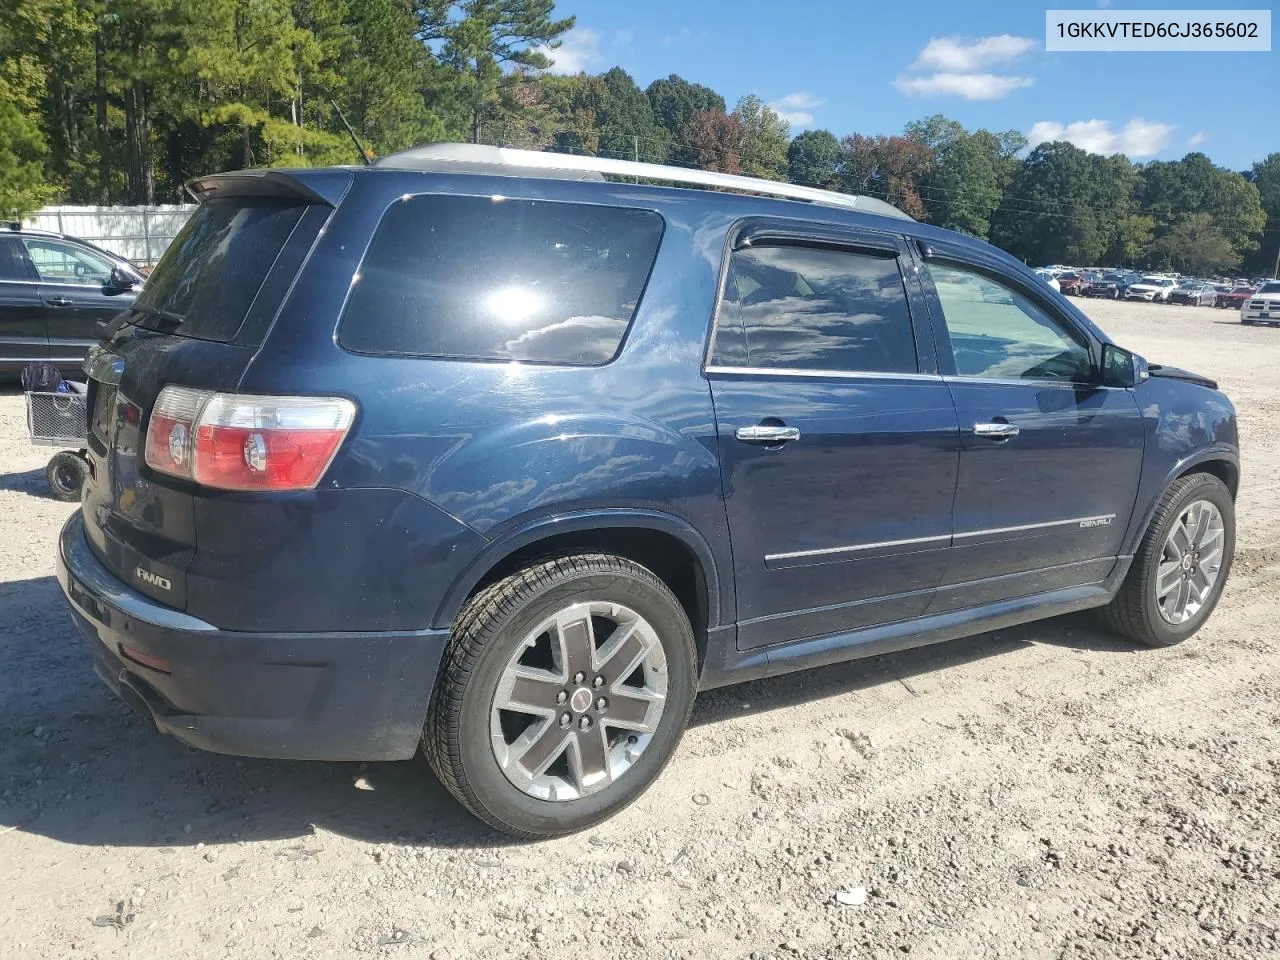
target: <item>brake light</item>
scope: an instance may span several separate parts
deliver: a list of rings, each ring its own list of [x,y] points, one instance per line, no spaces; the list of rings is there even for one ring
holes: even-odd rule
[[[283,491],[312,489],[319,483],[354,421],[356,405],[345,398],[234,395],[167,385],[156,400],[148,427],[145,460],[152,469],[218,489]]]

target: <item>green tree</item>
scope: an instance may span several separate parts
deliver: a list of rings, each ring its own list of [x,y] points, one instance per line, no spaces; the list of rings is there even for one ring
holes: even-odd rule
[[[1278,276],[1277,265],[1280,261],[1280,152],[1270,154],[1263,160],[1255,164],[1249,174],[1249,178],[1259,191],[1259,198],[1265,217],[1264,231],[1259,249],[1250,259],[1250,269],[1259,274],[1274,277]]]
[[[42,162],[46,153],[46,145],[39,129],[10,97],[8,83],[0,79],[0,218],[19,218],[43,205],[51,191],[44,178]]]
[[[733,115],[745,130],[740,161],[744,174],[768,179],[785,180],[787,172],[787,156],[790,134],[789,124],[757,97],[753,95],[738,100]]]
[[[682,143],[686,126],[695,113],[708,110],[725,113],[725,102],[722,96],[706,86],[690,82],[675,74],[654,81],[645,89],[656,123],[663,128],[670,142],[669,159],[676,162],[691,162],[692,158],[688,146]]]
[[[439,31],[443,39],[441,61],[455,70],[455,100],[461,107],[469,138],[474,142],[481,142],[487,126],[518,110],[510,94],[512,87],[525,81],[525,75],[517,69],[541,70],[551,66],[551,60],[542,50],[559,48],[561,36],[574,26],[575,17],[553,19],[554,0],[464,0],[458,7],[457,19],[445,19],[439,11],[446,9],[442,4],[427,4],[427,10],[444,21]],[[501,131],[489,129],[490,138],[499,136]]]
[[[1238,258],[1243,258],[1258,249],[1260,236],[1266,220],[1257,185],[1238,173],[1215,166],[1205,154],[1190,153],[1178,161],[1149,163],[1143,168],[1144,184],[1141,203],[1145,211],[1155,217],[1161,231],[1172,230],[1190,213],[1207,213],[1212,218]]]
[[[787,151],[788,179],[792,182],[810,186],[826,188],[837,186],[840,160],[840,143],[833,133],[823,129],[803,131],[791,141]]]
[[[991,237],[996,244],[1030,263],[1061,263],[1092,264],[1100,260],[1108,245],[1108,231],[1095,204],[1102,172],[1106,167],[1105,158],[1092,157],[1083,150],[1065,142],[1043,143],[1032,152],[1011,179],[1006,196],[992,223]]]
[[[1240,257],[1211,214],[1201,212],[1185,214],[1155,241],[1153,253],[1160,265],[1181,272],[1196,274],[1211,274],[1236,268],[1239,264]]]
[[[598,137],[598,151],[601,156],[622,159],[636,159],[663,164],[668,156],[669,138],[664,128],[657,123],[649,99],[626,71],[615,66],[601,77],[600,100],[595,107]]]

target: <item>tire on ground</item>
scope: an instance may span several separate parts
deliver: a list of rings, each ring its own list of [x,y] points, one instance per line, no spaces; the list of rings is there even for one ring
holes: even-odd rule
[[[685,612],[666,584],[649,570],[627,559],[592,553],[538,562],[480,590],[467,601],[455,620],[430,705],[423,735],[424,754],[443,785],[474,815],[496,829],[521,838],[544,838],[583,830],[611,816],[636,799],[658,775],[674,751],[686,725],[696,691],[697,661],[693,632]],[[666,660],[668,685],[664,710],[650,741],[634,764],[603,790],[570,800],[543,800],[527,794],[508,780],[499,764],[490,741],[491,708],[499,680],[524,636],[550,615],[574,603],[602,600],[625,604],[649,622],[659,637]]]
[[[1234,504],[1229,490],[1221,480],[1209,473],[1191,473],[1172,482],[1159,502],[1122,586],[1111,602],[1100,610],[1103,621],[1115,631],[1136,641],[1151,646],[1170,646],[1181,642],[1197,632],[1217,605],[1230,571],[1235,547],[1235,521]],[[1175,625],[1166,620],[1160,612],[1154,584],[1166,540],[1172,528],[1188,505],[1197,500],[1207,500],[1218,508],[1223,520],[1223,556],[1217,579],[1196,614],[1184,623]]]

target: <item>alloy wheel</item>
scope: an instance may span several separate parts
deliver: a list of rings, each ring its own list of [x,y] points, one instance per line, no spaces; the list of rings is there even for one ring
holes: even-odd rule
[[[1186,506],[1174,524],[1164,543],[1155,581],[1156,600],[1162,617],[1170,624],[1179,625],[1191,620],[1201,610],[1218,580],[1222,564],[1225,539],[1223,518],[1217,506],[1207,500],[1197,500]]]
[[[668,681],[665,651],[653,627],[635,611],[612,601],[574,603],[554,614],[527,633],[501,674],[491,706],[490,737],[495,758],[507,779],[527,795],[550,801],[575,800],[610,786],[636,763],[649,744],[664,712]]]

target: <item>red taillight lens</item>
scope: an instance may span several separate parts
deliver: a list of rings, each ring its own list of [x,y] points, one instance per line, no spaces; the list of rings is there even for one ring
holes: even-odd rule
[[[355,420],[355,404],[342,398],[258,396],[198,392],[176,387],[166,387],[158,398],[148,433],[147,462],[156,470],[192,479],[201,485],[232,490],[304,490],[316,487]],[[173,409],[178,403],[165,404],[167,392],[173,391],[176,400],[184,400],[187,394],[199,394],[200,401],[194,416],[184,421]],[[190,455],[183,462],[181,452],[184,439]]]
[[[161,391],[152,410],[145,446],[145,462],[154,470],[187,479],[192,478],[192,439],[195,433],[195,423],[202,407],[211,396],[210,392],[175,386],[166,386]]]

